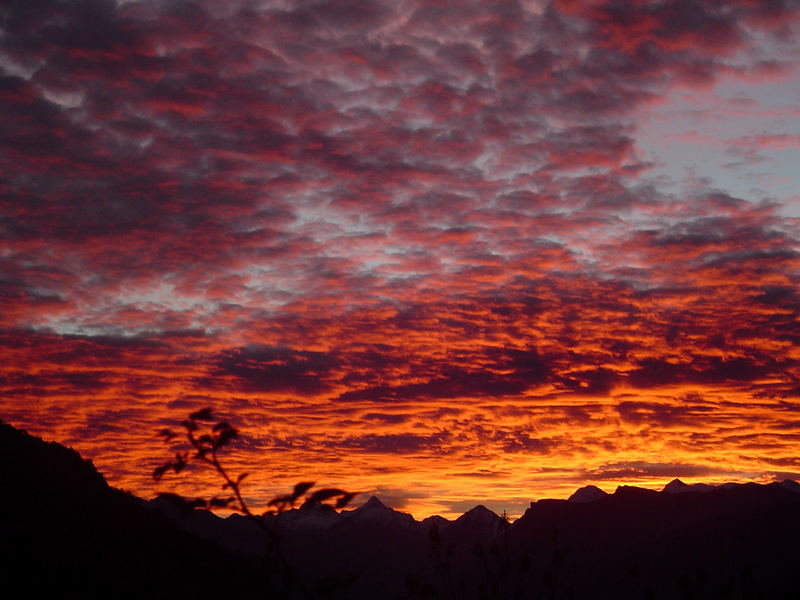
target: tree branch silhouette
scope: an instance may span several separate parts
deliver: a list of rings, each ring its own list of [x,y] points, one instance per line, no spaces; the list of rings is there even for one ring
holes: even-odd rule
[[[277,526],[280,515],[294,507],[303,498],[303,505],[323,505],[338,509],[346,507],[357,494],[337,488],[324,488],[311,491],[316,482],[301,482],[295,485],[291,493],[271,499],[265,512],[259,515],[252,511],[242,495],[241,486],[248,473],[242,473],[234,478],[220,461],[219,452],[239,436],[239,431],[224,420],[217,421],[211,408],[204,408],[193,412],[181,423],[186,439],[193,450],[187,451],[173,449],[175,458],[156,467],[152,473],[153,480],[159,481],[170,471],[180,475],[191,461],[198,461],[211,467],[223,480],[222,490],[231,490],[232,496],[224,497],[214,496],[207,500],[202,498],[186,501],[189,506],[208,510],[224,508],[229,508],[246,516],[267,535],[269,542],[266,558],[267,562],[273,554],[278,563],[283,577],[283,585],[287,590],[294,588],[308,598],[312,597],[311,592],[298,575],[282,551]],[[181,436],[171,429],[165,428],[158,433],[168,445]],[[264,519],[271,515],[276,516],[271,527]]]

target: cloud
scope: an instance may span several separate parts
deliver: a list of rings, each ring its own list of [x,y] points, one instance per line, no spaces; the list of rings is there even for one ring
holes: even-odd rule
[[[656,105],[733,77],[742,87],[796,71],[798,10],[792,2],[462,2],[200,2],[48,0],[35,8],[19,2],[0,11],[0,169],[0,386],[3,417],[84,450],[129,489],[149,490],[140,468],[156,452],[149,433],[196,405],[211,405],[255,428],[231,459],[242,465],[258,451],[276,461],[269,472],[295,473],[300,465],[326,465],[333,477],[367,490],[367,475],[389,478],[392,489],[405,490],[409,470],[436,481],[445,473],[508,473],[514,487],[564,485],[552,475],[632,462],[621,452],[650,456],[654,434],[690,465],[717,446],[730,458],[739,441],[724,431],[763,427],[758,435],[788,426],[791,400],[797,397],[798,225],[778,199],[729,191],[699,175],[675,185],[657,174],[661,158],[645,150],[641,134]],[[745,128],[743,116],[776,112],[773,106],[742,96],[704,109],[720,130],[691,138],[726,151],[733,161],[753,161],[796,144],[795,133]],[[727,472],[766,472],[769,452],[755,449],[753,459],[735,461]],[[536,482],[523,479],[508,461],[520,461]],[[704,401],[680,400],[696,392]]]
[[[640,461],[630,461],[604,465],[596,470],[585,473],[586,477],[597,480],[615,480],[642,477],[654,477],[667,479],[685,477],[683,478],[694,477],[713,476],[720,473],[717,469],[704,465],[673,463],[652,463]]]
[[[307,351],[297,352],[287,348],[255,347],[247,347],[224,352],[210,373],[213,379],[223,381],[225,386],[252,392],[257,391],[285,391],[302,394],[313,394],[327,390],[328,386],[324,380],[326,375],[337,366],[335,361],[329,354]],[[214,387],[214,380],[200,384],[208,383]]]
[[[714,405],[677,403],[658,403],[634,401],[623,401],[618,405],[617,410],[623,420],[639,425],[645,424],[671,427],[676,426],[696,426],[713,417]]]
[[[379,435],[374,433],[361,436],[350,436],[336,442],[337,447],[357,449],[370,453],[398,453],[402,454],[426,452],[441,453],[447,453],[447,443],[450,436],[445,431],[431,435],[417,435],[412,433]]]
[[[390,424],[398,424],[405,423],[414,417],[410,414],[391,414],[370,412],[362,416],[363,419],[369,420],[373,420]]]
[[[429,498],[429,494],[423,491],[406,489],[392,488],[388,486],[380,486],[368,492],[362,492],[360,497],[365,503],[374,494],[387,506],[400,511],[415,504],[415,502]]]

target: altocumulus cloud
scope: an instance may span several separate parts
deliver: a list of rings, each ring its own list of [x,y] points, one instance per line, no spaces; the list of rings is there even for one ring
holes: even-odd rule
[[[561,488],[581,475],[625,479],[728,473],[767,473],[792,453],[779,432],[790,426],[798,399],[798,224],[782,197],[738,197],[698,175],[677,187],[652,174],[660,159],[643,150],[638,137],[654,106],[677,90],[700,90],[734,79],[744,85],[792,78],[797,68],[800,10],[796,2],[583,2],[574,0],[486,2],[318,2],[45,0],[7,3],[0,11],[0,272],[0,386],[4,418],[92,455],[115,483],[147,494],[150,485],[140,467],[155,451],[148,435],[197,398],[254,425],[251,441],[234,458],[243,464],[258,451],[278,461],[262,472],[301,474],[323,461],[333,480],[355,489],[376,489],[375,477],[399,499],[435,510],[432,488],[406,494],[410,481],[443,480],[461,497],[474,497],[475,479],[447,473],[508,473],[508,485]],[[769,165],[771,153],[796,147],[796,132],[743,130],[713,141],[732,162]],[[721,121],[796,107],[766,107],[756,95],[720,100],[712,109]],[[763,445],[739,454],[735,431],[751,429]]]

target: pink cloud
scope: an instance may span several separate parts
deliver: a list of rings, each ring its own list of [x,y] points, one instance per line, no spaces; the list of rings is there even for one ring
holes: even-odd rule
[[[780,69],[790,57],[765,56],[797,24],[797,10],[744,1],[718,7],[687,2],[638,4],[555,2],[536,12],[519,3],[288,3],[279,9],[240,4],[93,3],[54,0],[38,11],[15,5],[1,47],[0,164],[7,175],[0,185],[0,386],[4,418],[79,447],[110,472],[111,481],[143,492],[152,490],[142,466],[159,459],[150,432],[198,404],[213,404],[253,426],[252,439],[232,459],[244,465],[259,451],[275,458],[270,472],[297,473],[324,463],[346,488],[419,468],[433,482],[457,463],[461,473],[479,473],[489,460],[504,474],[520,460],[543,483],[550,473],[665,473],[641,458],[651,450],[640,434],[644,427],[663,443],[693,448],[675,459],[698,465],[711,447],[733,451],[739,441],[699,423],[722,396],[738,407],[717,417],[731,430],[764,419],[780,427],[792,422],[783,404],[796,397],[797,227],[774,206],[718,190],[679,195],[664,189],[637,145],[638,119],[667,90],[712,82],[733,69],[746,81]],[[737,136],[732,143],[750,153],[796,147],[794,133]],[[719,112],[722,119],[765,110],[756,103],[736,102]],[[384,485],[405,490],[412,481],[399,475]],[[753,468],[765,468],[767,453],[760,453]],[[690,391],[706,399],[685,404]]]

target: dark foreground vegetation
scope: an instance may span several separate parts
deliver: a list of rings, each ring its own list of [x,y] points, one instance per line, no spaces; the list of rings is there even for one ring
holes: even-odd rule
[[[481,506],[452,522],[436,517],[419,522],[372,499],[356,510],[337,513],[331,507],[313,503],[267,517],[264,523],[278,533],[281,549],[304,585],[289,594],[263,568],[270,542],[252,518],[235,514],[225,520],[167,494],[149,503],[109,487],[93,466],[71,450],[0,423],[0,579],[5,597],[58,598],[242,598],[325,597],[362,599],[423,598],[554,599],[571,598],[797,598],[800,593],[800,486],[794,483],[728,485],[712,489],[686,488],[675,482],[665,493],[624,486],[612,494],[586,494],[571,501],[545,500],[534,503],[522,518],[510,525]]]

